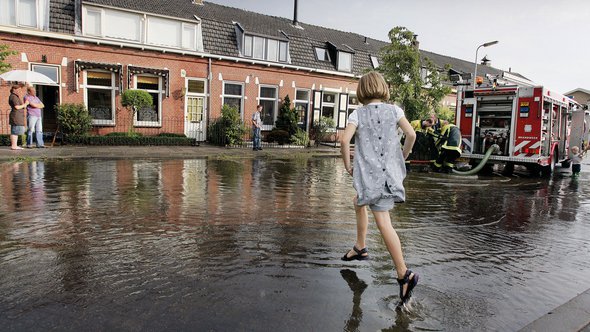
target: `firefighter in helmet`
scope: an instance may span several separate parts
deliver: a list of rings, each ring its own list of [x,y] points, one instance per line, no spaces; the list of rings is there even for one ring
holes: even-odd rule
[[[454,166],[455,160],[461,156],[462,151],[460,147],[462,139],[460,130],[456,125],[446,122],[442,123],[441,133],[436,143],[436,145],[439,150],[439,154],[433,165],[434,171],[440,172],[451,173]]]

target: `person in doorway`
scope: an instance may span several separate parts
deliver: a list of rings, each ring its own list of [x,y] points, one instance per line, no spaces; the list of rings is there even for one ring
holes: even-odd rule
[[[27,124],[28,128],[27,133],[27,148],[32,148],[33,140],[33,132],[35,133],[36,139],[36,144],[37,148],[45,148],[43,139],[42,122],[42,110],[45,106],[37,96],[35,88],[32,86],[27,87],[27,88],[27,93],[24,97],[24,101],[28,102],[27,111]]]
[[[261,114],[263,107],[262,105],[258,105],[256,111],[253,115],[252,118],[253,140],[253,150],[255,151],[262,150],[261,145],[261,129],[262,125]]]
[[[11,150],[22,150],[22,147],[18,146],[18,142],[19,136],[25,134],[26,119],[25,114],[25,110],[29,103],[25,102],[21,99],[22,89],[23,85],[13,85],[10,90],[9,103],[11,110],[9,117],[9,123],[11,127],[10,139],[11,145]]]
[[[418,282],[419,276],[407,268],[403,256],[400,240],[392,225],[389,212],[393,207],[395,202],[405,202],[405,192],[403,181],[406,175],[405,160],[411,152],[416,136],[402,109],[397,106],[384,103],[390,98],[388,85],[381,74],[371,71],[360,78],[357,90],[357,96],[360,102],[365,105],[352,112],[340,141],[341,145],[341,154],[346,170],[353,178],[354,187],[357,193],[353,200],[355,210],[357,227],[356,245],[341,258],[345,261],[369,259],[366,244],[368,225],[368,214],[366,206],[370,208],[388,250],[393,260],[400,289],[400,305],[407,303],[411,296],[414,288]],[[355,135],[354,168],[351,163],[350,142]],[[405,138],[402,149],[398,133],[398,126],[404,132]]]

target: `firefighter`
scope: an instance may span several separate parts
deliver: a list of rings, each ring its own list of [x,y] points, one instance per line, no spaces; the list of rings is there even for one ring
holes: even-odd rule
[[[420,132],[426,134],[433,131],[432,127],[433,125],[433,120],[430,118],[423,120],[415,120],[410,123],[412,127],[416,133]]]
[[[461,156],[462,151],[460,147],[462,139],[460,129],[454,125],[445,121],[442,125],[440,137],[437,139],[436,145],[439,150],[439,155],[433,165],[434,170],[438,172],[451,173],[454,166],[454,161]]]

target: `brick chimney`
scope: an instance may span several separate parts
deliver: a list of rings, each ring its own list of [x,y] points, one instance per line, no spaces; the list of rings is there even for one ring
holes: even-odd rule
[[[203,0],[192,0],[192,3],[198,5],[203,5]]]

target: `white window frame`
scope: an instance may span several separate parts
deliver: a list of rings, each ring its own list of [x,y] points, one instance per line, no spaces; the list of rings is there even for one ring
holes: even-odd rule
[[[329,52],[327,48],[319,47],[314,47],[314,53],[318,61],[327,62],[331,62],[331,58]],[[324,59],[320,59],[318,52],[318,50],[323,50],[325,55]]]
[[[111,95],[112,117],[110,120],[106,119],[92,119],[92,125],[97,126],[115,126],[116,109],[115,100],[116,94],[119,89],[116,85],[116,73],[108,71],[96,69],[88,69],[83,71],[84,89],[84,100],[86,108],[89,109],[88,100],[88,89],[111,90]],[[111,87],[101,86],[95,86],[87,84],[87,73],[90,72],[105,72],[111,74]]]
[[[370,55],[370,58],[373,68],[376,69],[378,68],[380,64],[379,63],[378,57],[373,55]]]
[[[14,25],[8,23],[8,26],[14,26],[32,29],[42,29],[46,28],[48,22],[44,22],[48,19],[49,12],[45,13],[45,10],[41,10],[41,6],[46,5],[49,0],[35,0],[35,24],[34,26],[22,24],[19,19],[20,16],[19,13],[21,6],[21,0],[7,0],[12,2],[14,6],[14,13],[10,13],[9,15],[13,14],[14,18]]]
[[[267,131],[272,130],[277,119],[278,114],[279,110],[279,106],[278,102],[279,98],[279,87],[274,85],[259,84],[258,95],[258,104],[261,104],[261,101],[273,101],[274,103],[274,111],[275,109],[273,120],[271,125],[267,125],[263,123],[262,128],[262,130]],[[261,97],[261,92],[262,88],[270,88],[275,89],[275,97],[273,98],[265,97]]]
[[[189,97],[203,97],[203,110],[202,119],[200,122],[204,121],[206,119],[207,105],[207,79],[191,77],[187,77],[185,80],[185,87],[186,91],[185,96],[185,105],[187,105],[187,101]],[[202,93],[196,92],[189,92],[188,88],[189,86],[189,81],[200,81],[204,83],[203,89],[204,87],[204,89]]]
[[[340,51],[338,51],[337,60],[337,65],[338,71],[351,72],[352,72],[353,64],[353,54],[348,52]],[[343,55],[349,56],[350,60],[350,67],[348,68],[343,68],[342,65],[342,61]]]
[[[163,88],[163,77],[158,75],[148,74],[135,74],[133,77],[133,83],[134,89],[145,91],[149,93],[158,93],[158,121],[139,121],[137,112],[134,116],[133,123],[135,127],[162,127],[162,113],[163,115],[162,105],[163,95],[167,92]],[[140,89],[137,86],[139,77],[158,77],[158,90],[154,90]]]
[[[299,88],[295,88],[295,92],[294,96],[295,98],[293,102],[295,109],[297,109],[296,105],[300,104],[304,104],[308,107],[306,107],[307,112],[306,117],[306,122],[308,123],[303,123],[304,127],[306,131],[308,130],[308,126],[310,110],[310,106],[311,90],[309,89]],[[297,92],[300,91],[305,91],[309,94],[307,100],[297,99]],[[298,121],[298,125],[303,124]]]
[[[184,22],[180,25],[182,25],[181,30],[181,47],[184,49],[192,50],[196,50],[197,49],[198,33],[197,24],[187,23],[188,22]],[[184,39],[185,29],[192,27],[194,32],[194,37],[195,37],[193,41],[194,45],[194,49],[189,46],[185,45],[185,37]]]
[[[337,120],[338,111],[339,99],[339,94],[338,92],[328,91],[323,91],[321,104],[322,106],[320,112],[320,117],[324,117],[324,108],[332,106],[333,110],[332,120],[333,118],[335,125],[335,126],[331,128],[328,128],[327,132],[336,132],[336,129],[338,125]],[[331,103],[324,101],[324,98],[326,94],[334,95],[334,101],[335,102]]]
[[[239,109],[241,119],[244,120],[244,107],[245,85],[243,82],[231,81],[223,81],[222,84],[222,89],[221,102],[222,108],[224,104],[225,105],[224,101],[226,97],[233,98],[240,98],[240,111]],[[241,92],[243,93],[239,96],[237,95],[229,95],[225,93],[226,84],[240,85],[242,87]]]
[[[57,71],[57,80],[54,85],[59,85],[61,81],[61,66],[59,65],[54,65],[43,63],[30,63],[30,69],[31,71],[35,71],[35,67],[46,67],[55,68]]]
[[[104,15],[105,17],[104,10],[100,8],[85,6],[83,12],[83,22],[82,27],[83,35],[99,37],[104,37],[103,29],[104,25]],[[97,34],[89,34],[87,30],[87,25],[84,23],[87,22],[88,12],[91,12],[98,13],[100,17],[99,21],[100,21],[99,33]]]
[[[273,62],[282,62],[286,63],[289,62],[289,43],[286,41],[278,39],[270,38],[248,34],[244,34],[242,41],[243,48],[240,53],[245,57]],[[255,40],[261,40],[262,49],[262,57],[254,57],[255,49]],[[271,58],[269,51],[269,44],[272,42],[276,42],[276,54]],[[281,53],[281,46],[284,46],[284,54]],[[247,42],[247,40],[249,40],[249,48]]]

